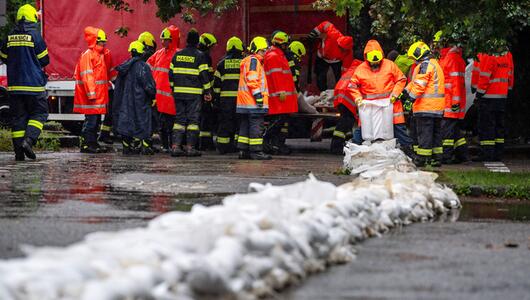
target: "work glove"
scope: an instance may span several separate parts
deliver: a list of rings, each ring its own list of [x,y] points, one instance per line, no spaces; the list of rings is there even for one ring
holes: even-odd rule
[[[451,107],[451,111],[454,112],[458,112],[460,109],[460,105],[458,102],[457,104],[453,104]]]
[[[256,104],[258,108],[262,108],[263,106],[263,98],[256,98]]]
[[[360,106],[364,105],[364,102],[362,98],[358,98],[356,100],[355,98],[355,103],[358,107],[362,107]]]
[[[308,34],[307,38],[310,40],[313,40],[318,38],[319,37],[319,33],[314,29]]]
[[[286,99],[286,93],[284,92],[280,92],[279,94],[279,98],[281,102],[284,102]]]
[[[408,99],[403,102],[403,107],[404,111],[410,112],[412,109],[413,102]]]
[[[406,103],[404,102],[410,99],[410,96],[407,91],[404,90],[400,95],[398,98],[404,103]]]
[[[398,99],[398,97],[394,96],[393,95],[390,99],[390,101],[393,105]]]

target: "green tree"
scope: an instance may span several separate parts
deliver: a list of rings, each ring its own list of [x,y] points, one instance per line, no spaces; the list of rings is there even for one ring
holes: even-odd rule
[[[27,0],[7,0],[6,7],[6,14],[7,20],[6,25],[0,27],[0,40],[3,40],[7,35],[13,28],[13,27],[16,23],[16,16],[18,8],[23,5],[29,3],[33,5],[35,4],[35,1]]]

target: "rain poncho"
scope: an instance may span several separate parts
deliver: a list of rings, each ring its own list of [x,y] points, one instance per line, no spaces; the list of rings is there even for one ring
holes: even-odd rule
[[[152,133],[151,106],[156,93],[156,86],[149,67],[145,62],[138,57],[133,57],[117,67],[118,75],[116,82],[114,95],[113,112],[114,127],[117,133],[126,137],[132,137],[140,139],[149,139]]]

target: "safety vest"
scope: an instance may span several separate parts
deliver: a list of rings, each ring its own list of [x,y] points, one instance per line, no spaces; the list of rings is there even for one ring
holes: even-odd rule
[[[229,52],[218,64],[216,70],[214,74],[214,93],[216,94],[216,98],[222,101],[228,100],[233,101],[237,97],[240,75],[240,69],[242,58],[242,52]]]
[[[92,115],[93,114],[105,114],[107,110],[106,107],[108,103],[109,71],[105,62],[104,49],[96,44],[97,34],[100,29],[92,27],[85,27],[85,40],[87,41],[89,49],[82,54],[75,68],[74,79],[75,77],[74,106],[73,111],[79,113]]]
[[[482,97],[486,99],[503,98],[507,98],[509,87],[510,85],[514,86],[510,82],[510,78],[513,78],[513,66],[508,53],[499,56],[495,55],[488,55],[480,65],[480,75],[477,87],[477,92],[485,95]]]
[[[351,65],[349,69],[342,75],[340,79],[335,86],[334,90],[334,94],[333,103],[335,108],[337,108],[339,104],[343,105],[354,115],[356,119],[358,119],[357,112],[357,108],[355,103],[354,98],[350,91],[349,86],[353,75],[358,66],[363,62],[356,59]]]
[[[177,52],[174,56],[170,64],[170,74],[169,72],[170,85],[172,85],[175,98],[188,98],[191,96],[196,96],[201,95],[204,93],[211,93],[211,85],[208,64],[206,58],[202,52],[194,47],[188,45],[187,47]]]
[[[444,117],[449,118],[463,119],[465,115],[466,103],[465,72],[466,64],[462,57],[462,52],[461,48],[455,47],[443,48],[441,51],[441,55],[439,63],[443,70],[445,83],[445,104]],[[456,112],[452,110],[452,106],[459,104],[459,108]]]
[[[151,68],[153,77],[156,84],[156,105],[159,112],[171,115],[176,115],[175,101],[174,100],[169,80],[169,73],[171,60],[177,51],[179,51],[178,46],[180,35],[179,29],[172,25],[168,27],[168,29],[171,35],[171,42],[168,48],[164,48],[160,49],[149,58],[147,62]]]
[[[268,88],[269,88],[269,115],[280,114],[286,114],[298,112],[298,97],[289,65],[287,60],[282,50],[274,46],[272,46],[267,52],[264,57],[264,63],[263,67],[266,75]],[[280,96],[283,92],[285,95],[285,99],[281,100]]]
[[[245,114],[254,113],[262,113],[264,114],[268,112],[269,104],[269,92],[265,72],[261,64],[262,57],[256,54],[252,54],[242,60],[240,67],[240,74],[237,98],[236,112]],[[263,100],[263,106],[259,107],[256,105],[255,96],[261,96]]]
[[[413,112],[414,116],[441,117],[443,116],[445,105],[445,91],[443,70],[436,59],[431,58],[427,58],[419,61],[413,72],[412,79],[405,89],[412,99],[416,99],[413,105]]]

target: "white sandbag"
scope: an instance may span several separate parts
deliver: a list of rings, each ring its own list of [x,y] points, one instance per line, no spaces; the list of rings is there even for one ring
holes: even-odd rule
[[[363,101],[363,105],[359,106],[359,117],[361,121],[361,128],[363,140],[368,141],[372,141],[378,139],[388,140],[393,138],[393,105],[391,104],[389,99],[381,99],[379,100],[375,100]]]
[[[313,103],[316,102],[313,98],[317,98],[314,96],[307,96],[312,98],[306,100],[306,96],[304,94],[299,93],[298,96],[298,111],[302,113],[304,113],[317,114],[318,112],[316,109],[316,108],[309,104],[307,100],[313,101]]]

